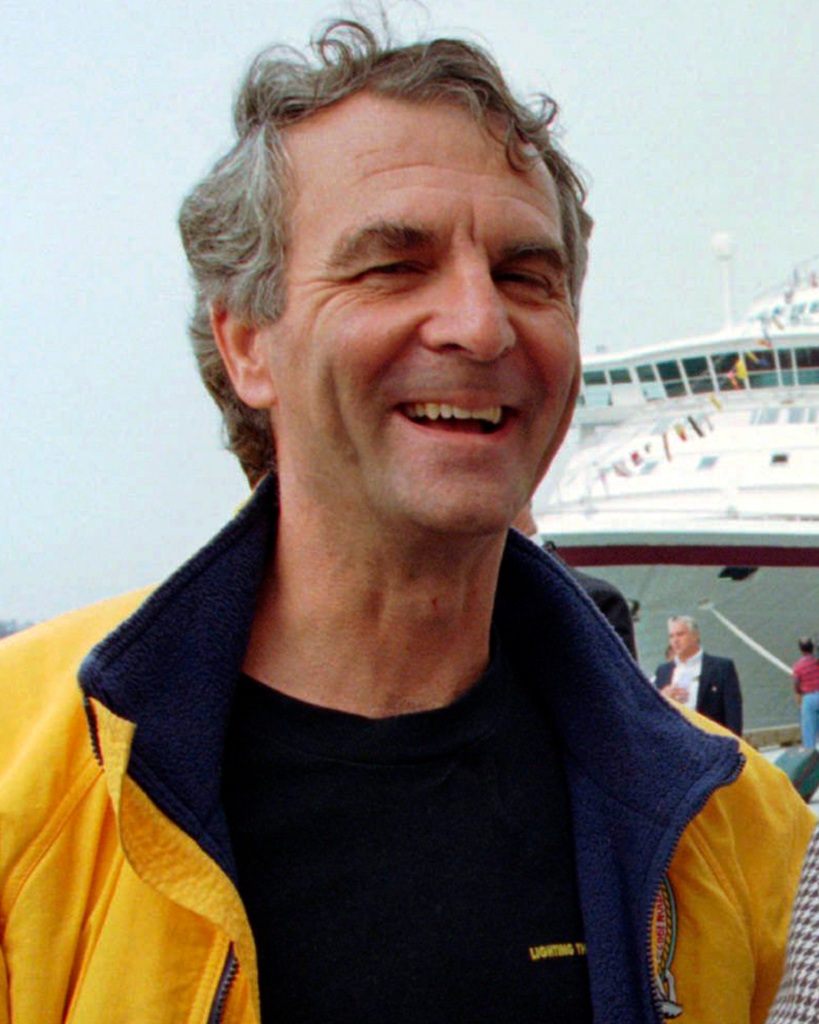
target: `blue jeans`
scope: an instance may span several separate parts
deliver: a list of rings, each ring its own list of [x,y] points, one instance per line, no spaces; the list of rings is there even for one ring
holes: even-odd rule
[[[800,715],[801,723],[802,743],[805,748],[812,749],[816,747],[817,734],[819,730],[819,691],[806,694],[802,697]]]

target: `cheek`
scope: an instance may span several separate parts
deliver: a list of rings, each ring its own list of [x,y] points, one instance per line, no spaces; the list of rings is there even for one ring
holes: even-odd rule
[[[540,403],[542,429],[536,432],[546,441],[540,466],[541,475],[546,471],[564,441],[573,417],[580,384],[580,369],[579,346],[576,332],[572,329],[551,335],[548,343],[540,349],[541,358],[538,368],[540,384],[542,393]]]
[[[277,433],[281,436],[295,432],[303,440],[311,436],[330,450],[343,446],[347,437],[363,417],[362,397],[372,392],[374,385],[372,345],[362,344],[362,339],[371,336],[359,316],[338,316],[323,312],[278,339],[280,346],[271,356],[273,374],[279,383],[276,405],[273,410],[274,426],[278,419]]]
[[[549,340],[540,344],[538,348],[537,365],[540,383],[545,395],[557,405],[563,400],[569,400],[576,390],[579,383],[580,364],[578,344],[576,334],[567,330],[555,332],[548,336]]]
[[[346,303],[342,314],[325,318],[319,327],[318,336],[322,347],[321,358],[323,375],[331,382],[341,402],[369,400],[368,404],[378,405],[387,401],[393,378],[403,379],[407,358],[411,358],[409,341],[414,337],[414,320],[402,311],[385,309],[375,303]]]
[[[292,437],[305,438],[313,428],[309,425],[318,417],[322,404],[318,395],[318,382],[320,369],[317,365],[317,354],[312,342],[314,335],[304,330],[301,324],[282,324],[282,329],[272,341],[269,356],[270,367],[275,389],[275,398],[271,411],[273,426],[279,444],[288,444]]]

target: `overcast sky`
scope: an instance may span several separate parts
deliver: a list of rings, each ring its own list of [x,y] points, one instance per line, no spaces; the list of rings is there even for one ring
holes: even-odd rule
[[[230,106],[236,84],[253,53],[271,41],[305,42],[315,23],[345,8],[316,0],[233,0],[220,4],[173,0],[85,0],[80,5],[8,0],[0,10],[2,117],[0,300],[0,466],[4,496],[0,535],[0,619],[36,620],[159,579],[202,544],[244,496],[243,478],[221,446],[218,417],[198,381],[185,337],[190,288],[174,221],[181,197],[231,141]],[[727,231],[735,240],[734,278],[739,309],[761,288],[785,278],[794,264],[819,252],[819,72],[819,5],[808,0],[550,0],[431,0],[426,9],[404,2],[392,6],[400,34],[465,33],[492,48],[519,92],[548,91],[561,103],[565,148],[586,170],[596,225],[582,321],[583,350],[614,349],[712,330],[722,321],[718,271],[709,245],[714,231]]]

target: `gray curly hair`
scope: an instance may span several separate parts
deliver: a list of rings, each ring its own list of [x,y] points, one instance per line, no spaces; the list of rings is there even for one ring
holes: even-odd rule
[[[593,222],[584,208],[586,190],[580,175],[555,141],[556,103],[544,94],[530,104],[521,103],[511,93],[495,60],[478,46],[462,40],[442,38],[404,46],[393,46],[385,28],[383,42],[371,28],[357,21],[336,20],[323,30],[305,54],[288,47],[271,47],[258,54],[244,80],[233,109],[237,142],[183,201],[179,218],[181,235],[194,280],[195,304],[189,328],[201,377],[222,412],[227,446],[238,458],[251,484],[275,468],[274,440],[267,412],[246,406],[233,389],[209,325],[211,309],[227,310],[246,323],[258,326],[274,322],[283,312],[287,253],[289,175],[285,149],[286,128],[347,97],[365,90],[380,96],[420,103],[443,102],[459,106],[497,136],[500,123],[509,165],[521,170],[542,159],[556,184],[569,267],[569,283],[576,313],[587,262],[587,243]]]

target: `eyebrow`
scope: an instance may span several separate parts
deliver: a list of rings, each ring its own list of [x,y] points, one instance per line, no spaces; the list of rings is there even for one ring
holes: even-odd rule
[[[379,221],[355,230],[341,237],[331,251],[327,261],[328,270],[344,271],[373,259],[396,256],[432,249],[439,238],[433,230],[401,222]],[[501,249],[494,263],[500,265],[522,260],[539,261],[552,268],[566,273],[568,269],[568,260],[564,244],[551,238],[513,242]]]
[[[437,236],[431,230],[399,222],[381,221],[366,225],[342,237],[332,249],[327,262],[328,268],[335,270],[344,270],[369,259],[404,254],[408,252],[429,249],[434,245]]]

